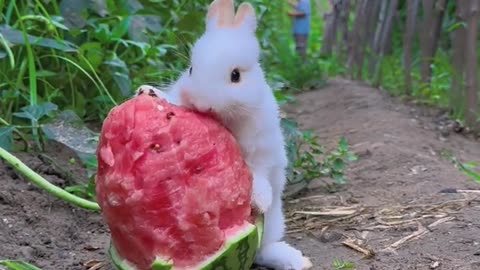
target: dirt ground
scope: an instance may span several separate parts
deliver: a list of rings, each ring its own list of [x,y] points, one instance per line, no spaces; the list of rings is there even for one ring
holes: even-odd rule
[[[333,78],[324,89],[298,95],[298,104],[287,107],[287,112],[299,120],[303,128],[315,130],[322,144],[333,147],[343,135],[361,159],[348,167],[348,183],[335,193],[328,193],[322,181],[312,183],[309,190],[299,196],[286,199],[288,227],[288,239],[312,259],[315,269],[334,269],[333,262],[337,260],[353,263],[358,270],[435,269],[480,269],[480,195],[471,193],[443,193],[443,189],[478,189],[480,185],[471,181],[461,173],[441,154],[448,151],[463,161],[480,161],[480,144],[462,135],[440,129],[443,120],[435,110],[406,105],[389,97],[383,92],[360,83]],[[0,258],[21,259],[31,262],[44,269],[87,269],[104,264],[106,246],[108,242],[108,230],[99,215],[75,208],[53,198],[29,184],[19,175],[0,162]],[[82,169],[67,162],[75,154],[60,146],[52,143],[46,154],[54,158],[57,164],[53,166],[37,155],[20,154],[21,159],[52,182],[61,186],[70,185],[87,175]],[[57,166],[68,169],[68,173],[58,173]],[[95,269],[109,269],[108,265]]]

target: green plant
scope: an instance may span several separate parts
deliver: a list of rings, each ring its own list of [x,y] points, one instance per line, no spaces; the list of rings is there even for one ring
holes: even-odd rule
[[[355,269],[355,265],[352,263],[341,260],[335,259],[333,262],[333,266],[335,270],[348,269]]]
[[[355,161],[359,158],[354,153],[350,151],[346,140],[343,136],[338,143],[336,149],[327,152],[324,147],[318,141],[318,136],[314,135],[311,131],[300,131],[296,122],[289,119],[282,119],[283,127],[287,142],[287,151],[290,162],[287,178],[290,184],[295,184],[302,183],[307,184],[312,181],[325,177],[333,179],[335,184],[344,184],[346,180],[344,173],[347,163]]]
[[[479,168],[479,164],[476,162],[462,162],[456,157],[455,157],[451,151],[444,150],[441,154],[451,162],[453,163],[453,164],[458,170],[478,183],[480,183],[480,174],[476,170],[480,169]]]
[[[456,163],[458,169],[463,173],[468,176],[472,179],[478,183],[480,183],[480,173],[474,171],[479,169],[479,167],[478,163],[474,162],[468,162],[466,163]]]
[[[5,269],[14,270],[43,270],[29,263],[19,260],[0,260],[0,265],[1,265],[7,268]]]

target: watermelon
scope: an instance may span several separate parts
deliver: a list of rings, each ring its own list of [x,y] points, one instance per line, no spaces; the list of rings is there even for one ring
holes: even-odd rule
[[[103,123],[97,152],[98,168],[96,179],[96,190],[103,217],[111,232],[111,241],[108,254],[116,267],[123,270],[170,269],[250,269],[261,241],[263,224],[262,217],[254,212],[251,207],[252,175],[242,157],[240,148],[230,132],[210,115],[204,114],[171,104],[155,95],[141,94],[113,108]]]

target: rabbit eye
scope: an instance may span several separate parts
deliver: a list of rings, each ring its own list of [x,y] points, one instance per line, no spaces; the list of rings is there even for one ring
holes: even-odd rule
[[[240,80],[240,72],[236,67],[231,73],[231,82],[236,83],[238,83]]]
[[[189,73],[191,76],[192,72],[193,68],[191,67],[190,66]]]

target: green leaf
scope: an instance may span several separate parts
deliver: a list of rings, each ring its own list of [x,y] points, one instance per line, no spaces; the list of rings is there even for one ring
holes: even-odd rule
[[[131,95],[132,86],[132,82],[128,74],[118,72],[114,72],[113,75],[114,80],[123,95],[123,96],[127,97]]]
[[[90,63],[94,69],[97,69],[99,65],[103,62],[104,57],[104,53],[102,50],[102,46],[100,42],[89,42],[82,44],[79,49],[80,53],[82,53]]]
[[[126,97],[131,96],[132,82],[129,76],[129,70],[126,64],[123,60],[119,58],[115,55],[112,59],[105,62],[110,68],[112,70],[112,74],[115,82],[119,88],[123,96]]]
[[[279,104],[285,104],[293,101],[296,99],[291,95],[289,95],[281,91],[276,91],[275,90],[274,95],[276,99]]]
[[[12,126],[9,126],[5,127],[0,127],[0,147],[1,147],[8,151],[11,151],[12,147],[12,143],[13,137],[12,135],[15,128]]]
[[[333,265],[335,270],[350,269],[356,268],[355,267],[355,265],[353,263],[347,262],[340,260],[334,260]]]
[[[147,29],[154,33],[158,33],[162,30],[161,19],[160,17],[153,15],[140,15],[136,14],[138,15],[133,15],[128,30],[128,35],[131,40],[136,41],[148,42],[149,36],[146,32]]]
[[[86,108],[87,102],[84,96],[80,91],[76,91],[75,94],[75,103],[77,104],[74,104],[75,111],[80,117],[84,117],[87,111]]]
[[[46,70],[39,70],[38,72],[37,70],[36,76],[37,74],[37,78],[44,77],[50,77],[55,76],[58,74],[52,71]]]
[[[95,38],[101,42],[103,43],[107,43],[110,41],[111,33],[108,25],[106,24],[99,24],[96,28],[94,34],[94,38]]]
[[[87,197],[86,188],[86,186],[81,184],[82,185],[77,185],[69,186],[65,187],[64,190],[75,195],[80,197],[85,198]]]
[[[342,136],[342,137],[339,143],[339,150],[344,151],[348,151],[348,144],[346,138]]]
[[[30,120],[39,121],[41,118],[58,109],[58,106],[50,102],[46,102],[48,103],[42,103],[42,104],[26,106],[20,109],[24,112],[21,112],[13,113],[13,115],[20,118],[24,118]]]
[[[132,18],[131,16],[127,16],[119,23],[114,26],[111,37],[113,39],[121,39],[128,31]]]
[[[102,17],[107,16],[109,13],[107,5],[105,0],[98,0],[82,1],[74,0],[72,1],[83,2],[88,2],[89,4],[89,8],[95,12],[97,14]]]
[[[1,93],[1,100],[12,100],[17,99],[20,95],[20,91],[16,90],[3,90]]]
[[[33,46],[39,46],[48,48],[55,49],[66,52],[76,52],[78,47],[74,44],[65,40],[60,41],[56,40],[37,36],[27,35],[29,43]],[[14,29],[7,25],[0,25],[0,34],[9,42],[16,45],[25,45],[25,40],[23,36],[23,32],[18,30]]]
[[[95,177],[93,174],[92,176],[91,176],[86,189],[88,197],[91,199],[94,199],[92,200],[97,201],[96,194]]]
[[[457,22],[448,27],[446,31],[449,32],[451,32],[461,27],[466,27],[466,23],[464,22]]]
[[[461,164],[464,165],[462,166],[469,169],[473,169],[477,167],[478,165],[478,163],[476,162],[468,162]]]
[[[342,172],[345,168],[345,165],[344,161],[340,158],[336,158],[333,163],[333,169],[338,172]]]
[[[348,152],[346,157],[347,161],[351,162],[356,161],[358,160],[358,156],[350,152]]]
[[[15,68],[15,57],[12,50],[11,51],[10,45],[9,45],[7,40],[5,39],[1,33],[0,34],[0,42],[4,49],[5,50],[1,50],[2,57],[1,58],[7,57],[8,55],[10,66],[12,69]]]
[[[477,173],[464,167],[462,167],[461,170],[464,174],[470,177],[477,182],[480,183],[480,174]]]
[[[79,153],[79,156],[81,160],[87,171],[87,176],[90,178],[94,177],[95,173],[96,174],[98,167],[98,161],[96,155],[93,154]]]
[[[13,270],[43,270],[29,263],[23,261],[17,260],[0,260],[0,264],[8,268],[6,269]]]
[[[73,194],[83,198],[95,201],[97,200],[96,196],[95,183],[95,178],[93,174],[89,179],[88,183],[86,184],[75,185],[66,187],[65,190]]]
[[[346,183],[345,178],[345,176],[341,173],[336,172],[332,172],[332,177],[336,183],[340,184],[344,184]]]
[[[95,154],[98,143],[97,139],[98,135],[94,132],[85,126],[81,118],[72,111],[67,110],[62,112],[54,119],[43,125],[42,126],[42,130],[47,138],[63,144],[76,152],[83,164],[84,164],[89,168],[96,168],[96,159]]]
[[[59,4],[60,12],[61,16],[65,19],[65,23],[67,27],[74,29],[80,29],[84,27],[87,23],[85,17],[87,10],[89,1],[67,0],[62,0]]]
[[[63,22],[65,21],[63,17],[61,16],[51,16],[52,21],[51,19],[52,24],[56,27],[66,31],[70,30]]]

